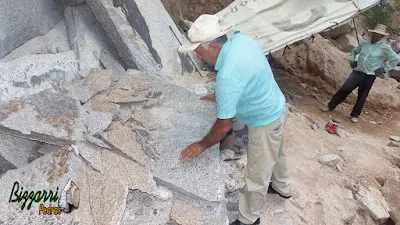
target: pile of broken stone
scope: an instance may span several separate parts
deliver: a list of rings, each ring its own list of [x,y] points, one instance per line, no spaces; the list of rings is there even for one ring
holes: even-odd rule
[[[117,1],[101,0],[24,0],[10,2],[0,1],[0,28],[4,31],[0,45],[0,167],[0,223],[9,224],[222,224],[228,224],[224,182],[219,149],[215,146],[189,163],[180,163],[179,154],[188,144],[201,138],[209,131],[215,119],[216,107],[212,102],[200,102],[199,95],[189,88],[168,81],[170,75],[194,71],[187,57],[178,53],[176,49],[184,38],[163,7],[161,1],[152,0]],[[60,206],[60,201],[51,203],[53,207],[66,207],[61,215],[42,215],[38,214],[40,202],[33,201],[30,209],[21,207],[24,201],[30,202],[36,197],[27,197],[29,193],[44,190],[55,190],[64,203]],[[19,190],[13,189],[16,181],[19,185]],[[19,195],[22,199],[10,201]]]

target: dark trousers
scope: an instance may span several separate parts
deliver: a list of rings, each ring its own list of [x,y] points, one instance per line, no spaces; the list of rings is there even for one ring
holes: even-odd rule
[[[354,89],[358,87],[358,94],[357,101],[350,115],[353,117],[359,117],[363,108],[365,101],[376,78],[376,76],[372,75],[368,75],[364,73],[357,71],[353,71],[347,79],[343,85],[332,98],[328,105],[329,109],[333,110],[338,105],[343,102],[346,98]]]

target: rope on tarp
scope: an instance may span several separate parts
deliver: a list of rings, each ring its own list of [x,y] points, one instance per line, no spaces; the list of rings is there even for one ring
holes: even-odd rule
[[[286,51],[286,49],[290,49],[290,48],[287,44],[284,49],[283,54],[284,55]]]
[[[312,40],[312,43],[314,43],[315,35],[313,33],[308,40]]]

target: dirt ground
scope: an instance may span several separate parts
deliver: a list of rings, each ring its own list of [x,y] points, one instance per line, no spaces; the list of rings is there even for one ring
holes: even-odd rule
[[[328,113],[321,112],[320,107],[327,105],[332,95],[323,90],[318,89],[309,84],[302,83],[298,78],[278,69],[274,71],[277,81],[282,89],[295,97],[289,96],[289,100],[294,106],[308,114],[312,118],[324,118],[327,122],[330,117],[340,122],[345,129],[364,132],[377,137],[386,139],[391,135],[400,135],[400,112],[396,110],[383,110],[379,108],[369,107],[367,103],[364,108],[359,123],[355,124],[349,120],[349,115],[356,100],[354,97],[350,97],[333,111]]]
[[[370,108],[366,108],[358,124],[351,123],[348,116],[351,109],[351,102],[340,105],[337,110],[327,113],[320,112],[320,107],[328,101],[331,96],[308,85],[304,88],[300,81],[293,76],[279,70],[275,70],[274,74],[282,90],[291,95],[286,97],[290,110],[285,129],[284,150],[287,156],[287,163],[293,188],[292,198],[288,200],[283,199],[276,195],[267,194],[266,203],[261,212],[261,225],[304,225],[308,224],[323,225],[361,225],[394,224],[391,217],[389,221],[377,221],[372,218],[370,211],[356,200],[357,191],[363,188],[375,190],[380,193],[384,188],[387,181],[400,181],[400,147],[388,147],[390,135],[400,135],[400,114],[396,112],[379,112]],[[224,167],[227,173],[226,191],[228,214],[231,221],[235,220],[238,216],[237,199],[239,188],[245,184],[243,174],[246,162],[246,152],[243,152],[241,160],[225,162]],[[331,117],[341,122],[341,129],[345,134],[344,138],[329,133],[322,128]],[[320,157],[328,154],[337,154],[340,158],[340,162],[335,166],[328,166],[317,161]],[[321,129],[313,130],[311,126],[315,123],[321,125]],[[391,206],[400,204],[386,199]]]
[[[202,14],[214,14],[218,12],[222,9],[226,7],[234,1],[232,0],[162,0],[162,2],[176,24],[182,26],[181,20],[185,19],[191,21],[195,20]]]

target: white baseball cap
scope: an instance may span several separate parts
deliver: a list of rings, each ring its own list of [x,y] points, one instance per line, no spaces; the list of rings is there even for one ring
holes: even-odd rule
[[[201,43],[211,41],[227,33],[233,29],[233,25],[223,26],[220,25],[218,16],[213,15],[203,14],[196,19],[193,23],[188,32],[188,38],[189,42],[184,43],[183,45],[179,47],[178,51],[182,53],[185,52],[189,52],[195,50]]]

